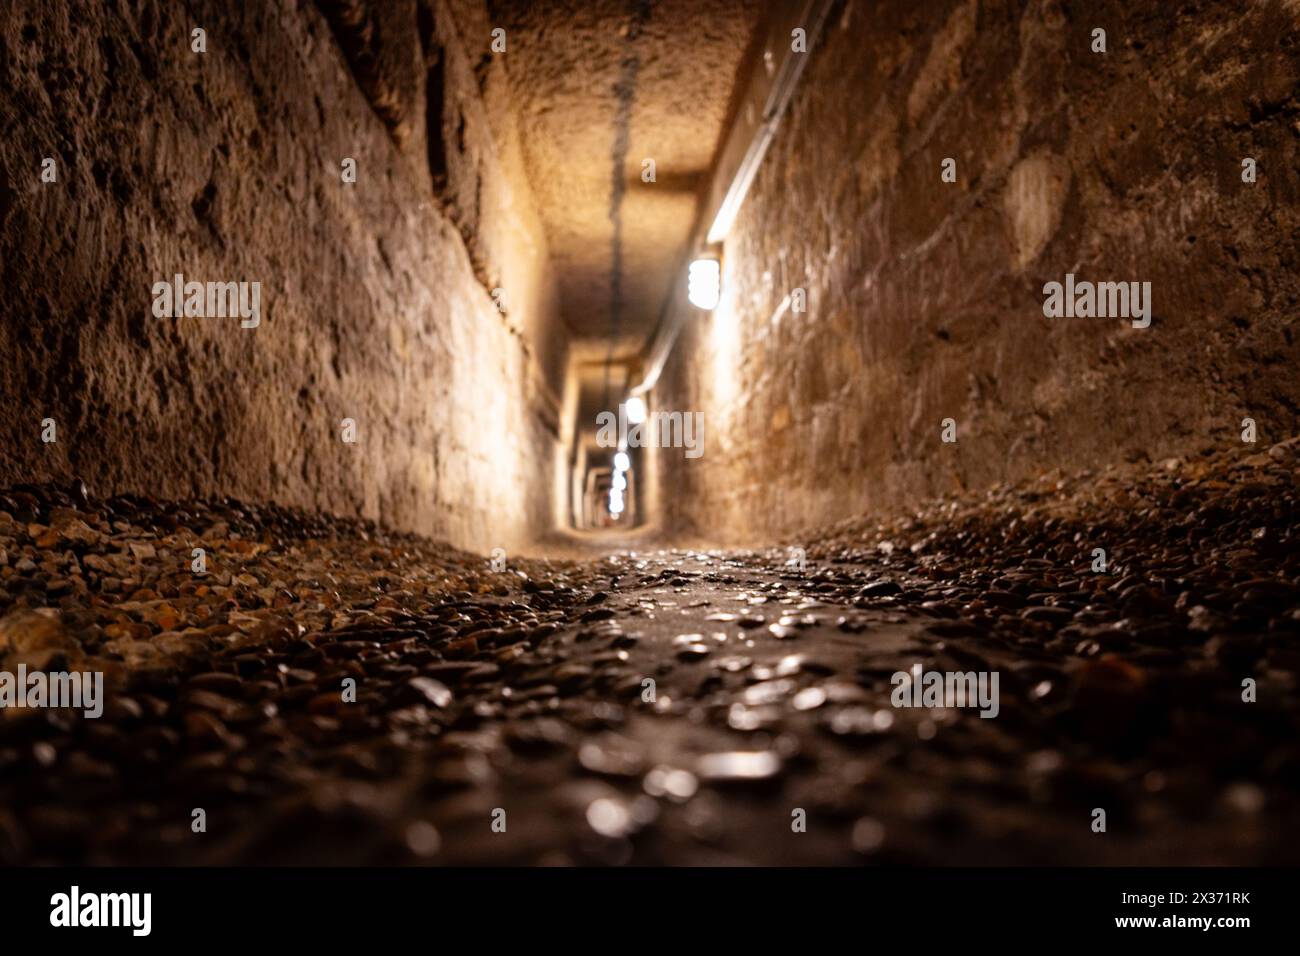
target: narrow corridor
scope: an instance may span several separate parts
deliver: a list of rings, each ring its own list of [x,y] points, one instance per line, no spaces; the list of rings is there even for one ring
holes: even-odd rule
[[[1105,865],[1294,865],[1300,858],[1300,7],[1296,0],[1189,3],[1054,0],[5,0],[0,13],[0,865]]]

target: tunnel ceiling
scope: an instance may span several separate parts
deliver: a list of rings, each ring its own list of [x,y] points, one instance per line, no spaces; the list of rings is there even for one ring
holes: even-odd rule
[[[566,323],[577,340],[615,338],[619,353],[641,346],[657,318],[693,222],[698,189],[709,167],[726,118],[733,85],[764,5],[756,0],[669,0],[665,2],[606,0],[537,4],[531,0],[490,3],[491,20],[508,31],[507,70],[518,115],[529,175],[545,225]],[[642,182],[643,160],[655,160],[655,182]]]

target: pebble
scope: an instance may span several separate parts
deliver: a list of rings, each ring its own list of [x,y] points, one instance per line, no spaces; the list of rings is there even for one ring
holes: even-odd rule
[[[760,781],[775,777],[782,771],[783,762],[780,757],[772,751],[735,751],[705,754],[696,761],[696,772],[700,779],[709,783],[722,783]]]

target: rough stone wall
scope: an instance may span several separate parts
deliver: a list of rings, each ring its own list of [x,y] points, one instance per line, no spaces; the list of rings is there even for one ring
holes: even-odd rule
[[[153,0],[105,4],[19,0],[0,9],[0,370],[0,484],[84,477],[94,493],[145,492],[168,497],[228,495],[361,515],[479,549],[512,545],[552,522],[554,412],[533,340],[547,341],[553,299],[546,282],[546,252],[524,184],[513,184],[494,145],[472,67],[478,52],[462,47],[453,18],[440,6],[405,2],[371,5],[371,24],[351,47],[341,29],[363,4],[256,0],[241,3]],[[260,281],[263,319],[256,329],[225,318],[154,318],[151,286],[179,271],[189,280]],[[454,173],[439,183],[428,160],[440,150]],[[41,182],[42,157],[56,159],[57,183]],[[510,308],[499,313],[489,291],[506,286]],[[207,53],[191,51],[193,28],[206,29]],[[343,158],[356,159],[357,183],[342,182]],[[340,440],[345,417],[356,420],[356,445]],[[58,442],[43,444],[41,422],[55,419]],[[440,86],[425,82],[432,61],[443,64]],[[455,214],[473,196],[472,218]],[[444,99],[428,110],[430,88]]]
[[[704,410],[708,439],[702,460],[665,454],[667,505],[678,528],[733,540],[770,538],[858,513],[1048,470],[1166,457],[1240,441],[1242,418],[1256,419],[1261,443],[1290,437],[1300,424],[1300,352],[1295,329],[1300,283],[1300,4],[1292,0],[1141,4],[1047,0],[886,0],[840,4],[724,249],[725,304],[711,316],[695,312],[656,393],[657,407]],[[1044,288],[1069,273],[1090,281],[1144,280],[1152,283],[1153,321],[1143,330],[1121,318],[1044,318]],[[782,299],[797,286],[807,291],[807,312],[781,311]],[[1107,53],[1092,53],[1093,28],[1106,29]],[[945,417],[957,422],[957,443],[940,442]],[[1245,157],[1257,159],[1258,182],[1241,180]],[[941,162],[956,159],[957,182],[941,182]]]

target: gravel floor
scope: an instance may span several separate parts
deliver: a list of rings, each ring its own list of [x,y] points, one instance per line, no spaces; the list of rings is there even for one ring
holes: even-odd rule
[[[574,561],[513,560],[499,572],[485,558],[359,523],[234,502],[155,503],[132,497],[98,501],[83,488],[18,487],[0,495],[0,671],[104,671],[105,714],[11,707],[0,711],[0,863],[789,863],[1300,863],[1296,676],[1300,666],[1300,551],[1297,547],[1297,439],[1279,446],[1103,473],[1065,476],[932,505],[894,521],[848,523],[809,537],[798,552],[653,551]],[[893,707],[891,677],[917,664],[926,671],[998,672],[998,716],[985,720],[974,708]],[[205,549],[206,574],[193,571],[194,548]],[[1106,551],[1107,571],[1093,571],[1096,547]],[[1106,811],[1106,832],[1094,832],[1095,810]]]

